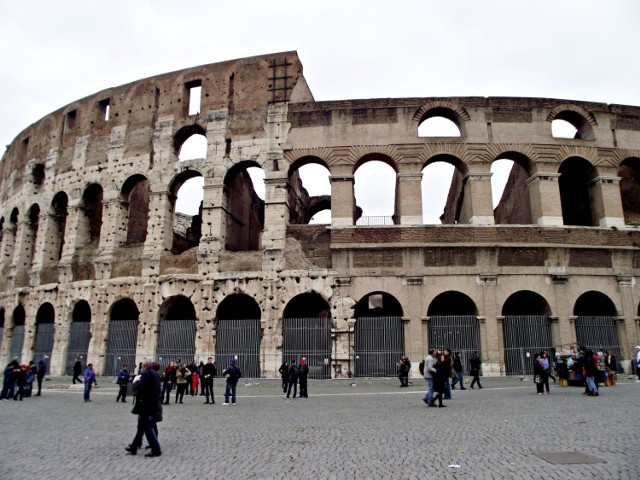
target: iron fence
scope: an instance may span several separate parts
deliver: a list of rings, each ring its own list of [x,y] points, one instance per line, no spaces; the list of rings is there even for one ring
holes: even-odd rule
[[[398,316],[391,317],[381,316],[377,317],[358,317],[356,321],[354,351],[354,377],[391,377],[397,375],[397,363],[400,357],[405,354],[404,345],[404,335],[402,318]]]

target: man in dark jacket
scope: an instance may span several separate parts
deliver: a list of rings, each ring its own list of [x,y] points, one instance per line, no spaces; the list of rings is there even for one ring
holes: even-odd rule
[[[46,373],[46,364],[44,360],[45,359],[39,359],[37,364],[36,373],[36,378],[38,387],[38,391],[36,395],[37,396],[41,396],[41,393],[42,383]]]
[[[137,414],[138,416],[137,432],[132,443],[125,448],[126,451],[135,456],[139,447],[142,443],[142,437],[144,434],[151,449],[144,457],[155,457],[161,455],[161,449],[155,432],[157,416],[162,413],[161,390],[161,386],[160,377],[157,371],[151,368],[148,360],[142,361],[142,372],[136,387],[136,401],[132,413]]]
[[[226,379],[225,400],[224,405],[229,405],[229,397],[231,393],[232,404],[235,405],[236,403],[236,392],[237,384],[242,375],[240,370],[236,363],[236,359],[231,357],[230,361],[230,365],[223,371],[223,375]]]
[[[130,378],[130,374],[128,370],[128,365],[124,364],[121,370],[118,374],[116,383],[119,385],[119,391],[115,402],[121,401],[122,403],[126,403],[126,399],[127,389],[129,382]]]
[[[459,383],[461,390],[465,390],[463,379],[463,368],[461,359],[460,352],[456,352],[453,361],[453,369],[455,372],[456,376],[451,385],[451,389],[454,389],[456,384]]]
[[[75,360],[73,367],[73,376],[72,383],[76,385],[76,381],[80,383],[83,383],[82,379],[80,379],[80,375],[82,374],[82,365],[80,360],[79,357],[76,357]]]
[[[474,389],[474,385],[477,383],[479,389],[483,388],[481,385],[479,376],[481,367],[481,360],[477,353],[478,352],[474,352],[470,360],[470,374],[472,375],[473,379],[470,385],[470,389]]]
[[[299,369],[298,367],[299,372],[300,398],[308,398],[307,387],[307,381],[309,369],[306,363],[306,359],[303,357],[300,361]]]
[[[298,382],[299,370],[295,359],[293,359],[289,368],[289,382],[286,394],[286,398],[290,398],[289,397],[293,388],[293,398],[296,398]]]
[[[207,362],[203,367],[202,372],[202,376],[201,380],[203,385],[206,398],[205,404],[215,404],[213,388],[214,377],[217,375],[217,370],[213,362],[212,357],[208,357]],[[209,402],[209,396],[211,396],[211,402]]]

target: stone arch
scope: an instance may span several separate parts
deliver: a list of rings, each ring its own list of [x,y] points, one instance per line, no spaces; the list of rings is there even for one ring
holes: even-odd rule
[[[45,359],[47,366],[48,369],[50,362],[46,361],[52,355],[55,331],[55,309],[51,303],[45,301],[39,308],[36,314],[36,333],[34,342],[33,357],[36,361],[40,359]]]
[[[206,137],[206,130],[201,126],[197,124],[193,124],[189,125],[186,125],[181,128],[174,134],[173,139],[173,150],[176,157],[179,157],[182,148],[186,141],[194,135],[202,135]]]
[[[76,358],[85,364],[88,354],[88,350],[91,337],[91,324],[92,316],[91,307],[86,300],[78,300],[73,306],[71,313],[71,320],[69,328],[69,335],[66,354],[65,371],[69,375],[73,373],[73,368]]]
[[[573,225],[592,226],[595,224],[593,216],[594,211],[591,184],[592,180],[597,177],[597,169],[588,161],[581,157],[569,157],[561,163],[559,170],[560,175],[559,182],[560,196],[564,225]]]
[[[502,309],[502,315],[540,315],[551,316],[552,314],[551,308],[545,298],[539,294],[535,292],[527,290],[523,290],[511,294],[504,303]]]
[[[423,174],[422,182],[421,186],[422,190],[422,195],[423,211],[427,217],[429,211],[434,209],[431,206],[435,200],[436,206],[436,210],[441,210],[439,205],[443,204],[442,213],[439,218],[442,224],[454,224],[459,222],[464,198],[464,180],[469,170],[465,162],[458,157],[447,153],[439,153],[428,158],[423,164],[422,170]],[[451,175],[448,192],[446,196],[443,190],[436,199],[429,199],[429,192],[433,191],[436,186],[446,184],[445,176]],[[453,166],[453,171],[447,171],[437,167],[439,162]],[[434,182],[432,171],[436,171],[438,179]]]
[[[576,300],[573,310],[573,314],[577,316],[617,316],[617,311],[614,303],[608,296],[603,293],[596,291],[587,291],[579,296]]]
[[[458,291],[448,291],[438,294],[431,302],[427,311],[427,316],[431,317],[437,315],[441,316],[450,315],[465,315],[478,316],[478,310],[474,301],[467,295]]]
[[[413,116],[413,120],[417,122],[418,126],[428,119],[435,117],[442,117],[454,123],[458,128],[461,137],[466,137],[466,127],[465,122],[470,121],[470,117],[465,108],[452,102],[444,100],[437,100],[435,101],[429,102],[420,107]]]
[[[499,161],[511,161],[512,165],[506,179],[500,200],[494,207],[494,220],[495,224],[532,224],[532,218],[531,203],[529,194],[523,194],[523,192],[528,192],[528,180],[533,173],[535,168],[532,161],[525,155],[519,152],[509,151],[504,151],[492,161],[492,193],[495,191],[494,186],[494,178],[498,172],[494,172],[493,165]],[[495,197],[493,202],[496,203]]]
[[[83,193],[80,207],[82,214],[80,216],[78,233],[80,246],[85,246],[91,243],[97,243],[100,238],[102,224],[103,202],[103,189],[101,185],[97,183],[91,183],[85,189]]]
[[[158,327],[156,355],[161,365],[178,359],[186,363],[195,359],[195,345],[197,318],[195,307],[189,298],[183,295],[176,295],[166,299],[160,307],[158,313]]]
[[[26,230],[23,237],[25,242],[24,249],[24,257],[22,260],[23,266],[23,273],[26,277],[22,279],[17,278],[15,283],[24,285],[28,284],[26,276],[34,261],[40,220],[40,207],[36,202],[28,209],[27,214]]]
[[[12,313],[12,322],[11,329],[12,335],[10,349],[10,359],[16,358],[21,362],[24,344],[25,334],[25,329],[26,317],[25,310],[22,304],[18,304],[14,309]]]
[[[136,349],[138,333],[139,318],[140,312],[135,302],[130,298],[125,297],[114,302],[109,309],[109,317],[106,347],[104,375],[114,375],[118,373],[124,364],[131,365],[135,365]]]
[[[396,376],[396,364],[401,356],[405,354],[405,345],[403,321],[403,310],[399,301],[391,294],[381,291],[373,291],[363,296],[354,307],[355,327],[354,344],[355,366],[354,376]]]
[[[59,191],[53,198],[49,208],[50,230],[52,232],[47,241],[47,254],[45,257],[47,262],[56,263],[61,258],[65,242],[65,236],[66,224],[68,213],[68,195],[63,191]]]
[[[575,139],[588,140],[595,140],[595,136],[593,128],[597,123],[595,118],[592,113],[579,106],[571,104],[563,104],[555,107],[548,113],[546,120],[551,123],[555,120],[562,120],[572,124],[576,131]]]
[[[149,216],[150,189],[147,177],[141,174],[134,174],[126,179],[121,189],[120,199],[122,207],[122,211],[125,217],[121,223],[126,224],[126,237],[125,244],[131,244],[143,243],[146,241]]]
[[[397,201],[398,182],[397,177],[398,169],[396,161],[388,155],[382,153],[372,152],[361,157],[355,162],[353,170],[354,180],[354,200],[356,207],[356,225],[390,225],[395,224],[399,221],[396,214],[398,210]],[[364,177],[364,182],[358,181]]]
[[[254,167],[262,168],[256,161],[244,161],[236,164],[227,171],[224,180],[227,211],[226,220],[226,243],[225,248],[230,251],[251,251],[260,249],[260,239],[264,224],[264,216],[265,202],[256,193],[247,168]]]
[[[621,352],[616,321],[617,310],[613,301],[604,293],[592,290],[585,292],[578,297],[574,305],[573,313],[575,317],[576,340],[578,344],[599,352],[612,351],[619,359]]]
[[[326,209],[331,210],[330,184],[329,187],[329,195],[311,195],[303,183],[301,176],[300,169],[310,165],[317,165],[326,169],[330,177],[329,166],[322,159],[312,156],[306,156],[298,159],[291,164],[288,171],[288,183],[289,187],[288,196],[288,200],[290,216],[289,220],[290,224],[308,224],[313,216],[317,213]]]
[[[630,157],[623,160],[620,164],[617,172],[619,177],[621,177],[620,184],[620,191],[625,222],[634,225],[640,225],[640,158],[636,157]]]
[[[458,291],[447,291],[437,295],[430,303],[427,312],[428,320],[428,344],[429,348],[449,349],[453,352],[460,352],[462,365],[467,365],[473,353],[481,350],[480,335],[480,327],[478,319],[478,310],[474,301],[467,295]]]
[[[178,255],[189,249],[198,246],[201,238],[202,216],[202,209],[203,203],[201,200],[198,207],[198,211],[196,215],[190,215],[178,212],[176,209],[176,203],[180,189],[189,180],[203,176],[199,171],[191,169],[187,169],[178,174],[171,183],[169,187],[169,191],[171,206],[171,211],[173,216],[172,243],[171,254]]]
[[[261,339],[261,311],[256,299],[244,293],[237,293],[226,296],[220,303],[216,311],[216,336],[215,363],[220,366],[226,365],[231,357],[236,358],[243,375],[248,378],[259,378],[261,373],[260,357]]]

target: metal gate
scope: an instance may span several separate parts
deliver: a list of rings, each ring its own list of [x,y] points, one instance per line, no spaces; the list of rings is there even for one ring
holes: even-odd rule
[[[507,375],[533,375],[533,356],[543,350],[548,350],[550,358],[554,357],[555,351],[552,346],[551,337],[551,330],[549,320],[546,315],[509,315],[504,317],[503,325],[505,368]]]
[[[245,378],[260,378],[261,374],[260,360],[261,325],[259,319],[230,319],[226,320],[219,320],[217,329],[215,361],[217,368],[218,374],[221,375],[223,371],[229,364],[230,359],[237,356],[237,364]]]
[[[120,370],[124,364],[128,364],[132,372],[135,365],[136,346],[138,329],[138,320],[112,320],[109,324],[107,347],[106,354],[104,375],[116,375]]]
[[[196,325],[195,319],[171,320],[162,320],[159,325],[158,334],[158,341],[156,351],[157,358],[163,368],[170,362],[180,358],[184,364],[195,360],[195,347]]]
[[[428,344],[430,348],[432,347],[440,349],[449,348],[454,353],[459,352],[461,356],[461,362],[465,372],[468,370],[469,360],[474,352],[480,351],[480,334],[478,318],[474,315],[436,315],[430,317],[428,331]]]
[[[65,372],[69,375],[73,374],[73,367],[76,357],[83,359],[87,358],[89,344],[91,337],[90,326],[90,322],[72,322],[70,326],[69,339],[67,349]]]
[[[598,352],[613,351],[618,359],[622,358],[620,354],[620,349],[615,318],[610,316],[578,316],[575,321],[576,335],[577,343]],[[618,367],[621,372],[620,366],[621,362],[618,362]]]
[[[15,358],[21,361],[22,352],[24,341],[24,335],[25,325],[17,325],[13,327],[13,333],[10,350],[10,355],[9,362]]]
[[[397,364],[400,358],[404,353],[404,334],[402,320],[400,316],[394,317],[380,316],[378,317],[357,317],[355,328],[355,344],[354,348],[355,364],[354,376],[361,377],[391,377],[397,375]]]
[[[36,362],[40,359],[44,359],[47,367],[47,372],[49,371],[51,362],[49,360],[52,354],[55,329],[55,325],[52,323],[42,323],[36,325],[36,334],[34,354],[33,358]]]
[[[326,379],[331,378],[331,333],[332,319],[328,317],[314,317],[310,318],[283,318],[283,361],[289,362],[305,357],[309,370],[309,379]]]

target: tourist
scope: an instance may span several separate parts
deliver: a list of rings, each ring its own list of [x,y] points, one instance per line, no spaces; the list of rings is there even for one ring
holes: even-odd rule
[[[41,396],[42,383],[44,379],[46,372],[46,364],[44,360],[45,359],[39,359],[37,364],[36,373],[36,378],[38,386],[38,391],[36,395],[37,396]]]
[[[407,357],[403,355],[400,359],[398,366],[398,377],[400,381],[400,387],[408,387],[409,383],[408,380],[411,367],[411,363]]]
[[[80,360],[79,357],[75,357],[75,359],[73,367],[73,374],[72,383],[76,385],[76,381],[80,383],[83,383],[81,379],[79,378],[82,373],[82,365]]]
[[[293,398],[296,398],[298,382],[299,370],[295,359],[293,359],[289,368],[288,377],[289,381],[286,393],[286,398],[290,398],[291,391],[293,388]]]
[[[223,405],[229,405],[229,397],[231,396],[232,405],[236,405],[236,394],[237,384],[242,375],[240,370],[236,363],[236,359],[231,357],[229,366],[223,371],[223,375],[226,379],[225,398]]]
[[[185,392],[188,386],[189,378],[191,374],[190,370],[186,366],[182,366],[181,368],[176,370],[176,388],[175,403],[179,403],[182,404]]]
[[[425,379],[427,386],[427,391],[423,400],[429,407],[434,406],[433,402],[434,390],[434,374],[436,373],[435,366],[437,361],[434,355],[436,355],[436,351],[434,348],[430,348],[427,355],[424,360],[424,371],[423,375]]]
[[[429,406],[435,406],[436,399],[438,402],[438,407],[441,408],[446,407],[442,401],[444,396],[446,396],[446,381],[450,375],[451,367],[444,354],[440,354],[435,357],[436,362],[434,366],[435,372],[432,373],[433,386],[435,394],[431,405]]]
[[[285,395],[288,387],[289,379],[289,366],[288,364],[285,360],[277,372],[279,372],[281,376],[282,386],[282,390]]]
[[[308,377],[309,369],[306,363],[306,358],[302,357],[300,361],[300,364],[298,368],[299,372],[299,381],[300,391],[299,398],[308,398],[308,389],[307,391],[308,383]]]
[[[474,385],[477,383],[479,389],[483,388],[481,385],[479,376],[481,367],[481,360],[477,353],[478,352],[474,352],[470,360],[470,374],[472,375],[473,379],[470,385],[470,389],[474,389]]]
[[[161,377],[162,385],[161,397],[164,401],[164,404],[169,404],[171,391],[175,383],[176,379],[176,367],[173,361],[171,361],[165,370]]]
[[[550,394],[549,387],[549,380],[551,367],[550,366],[547,351],[542,351],[538,357],[538,361],[542,368],[541,377],[542,385],[547,394]]]
[[[446,369],[446,374],[443,378],[445,391],[444,399],[450,400],[452,398],[451,393],[450,379],[452,376],[453,369],[452,365],[451,350],[448,348],[444,348],[442,355],[442,361],[443,365],[442,370]]]
[[[126,398],[128,385],[130,380],[130,374],[128,370],[128,364],[123,364],[122,368],[118,374],[116,382],[119,386],[119,391],[115,402],[121,401],[122,403],[126,403]]]
[[[141,447],[143,434],[152,449],[144,457],[156,457],[161,455],[161,450],[157,436],[157,421],[161,420],[162,409],[161,382],[157,371],[149,366],[149,362],[146,360],[142,362],[142,372],[139,379],[135,381],[136,398],[134,407],[131,413],[138,414],[137,430],[133,440],[125,449],[128,452],[133,455],[137,455],[137,450]]]
[[[91,402],[90,395],[91,390],[94,383],[98,387],[96,375],[93,369],[93,364],[89,363],[84,373],[84,402]]]
[[[455,389],[455,386],[458,382],[460,385],[460,390],[467,390],[464,386],[463,377],[463,368],[461,359],[460,352],[456,352],[454,356],[453,363],[453,368],[455,376],[451,385],[451,390]]]
[[[217,370],[213,362],[212,357],[208,357],[207,362],[203,368],[203,376],[202,381],[206,398],[205,404],[215,404],[214,394],[213,387],[214,383],[214,378],[217,374]],[[211,397],[211,402],[209,402],[209,397]]]
[[[544,391],[542,375],[544,374],[544,368],[540,361],[540,354],[536,353],[534,357],[533,366],[533,371],[534,375],[533,379],[536,386],[536,391],[538,395],[543,395]]]

